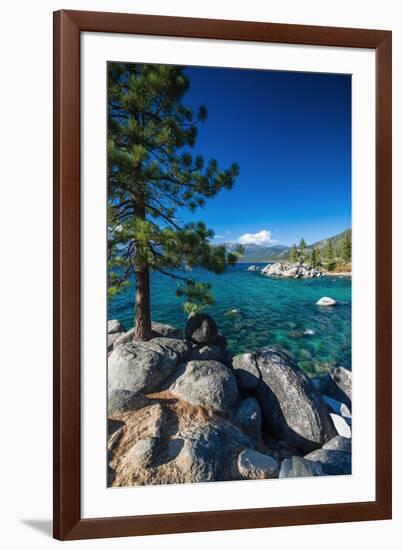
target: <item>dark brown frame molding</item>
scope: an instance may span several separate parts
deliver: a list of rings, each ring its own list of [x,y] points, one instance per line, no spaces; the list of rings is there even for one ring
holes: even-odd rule
[[[391,95],[392,33],[388,31],[308,26],[251,22],[62,10],[54,13],[54,537],[63,540],[236,529],[356,521],[390,519],[392,514],[391,369],[391,248]],[[80,421],[80,35],[83,31],[166,36],[363,48],[375,48],[376,66],[376,500],[371,502],[347,503],[189,513],[91,519],[81,519]]]

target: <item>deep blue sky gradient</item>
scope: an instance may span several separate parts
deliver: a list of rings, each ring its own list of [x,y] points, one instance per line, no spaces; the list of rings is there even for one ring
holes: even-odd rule
[[[240,165],[240,174],[231,192],[224,190],[216,197],[207,201],[206,207],[192,215],[180,213],[187,220],[201,219],[219,235],[215,242],[234,241],[242,234],[268,230],[280,243],[289,245],[300,240],[301,236],[309,243],[338,233],[351,226],[351,78],[347,75],[339,75],[218,68],[189,67],[184,70],[191,80],[191,90],[185,95],[184,103],[195,108],[202,104],[208,108],[208,119],[200,126],[194,153],[203,155],[205,159],[215,158],[222,167],[228,167],[234,161]]]

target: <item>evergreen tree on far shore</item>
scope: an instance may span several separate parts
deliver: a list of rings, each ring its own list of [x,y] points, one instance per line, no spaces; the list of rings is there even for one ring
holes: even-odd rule
[[[186,209],[191,212],[204,205],[206,199],[213,197],[223,189],[231,189],[240,169],[235,163],[223,170],[213,158],[207,162],[200,156],[191,154],[197,135],[197,126],[207,118],[206,108],[201,106],[196,113],[182,101],[191,84],[182,67],[170,65],[156,65],[121,63],[108,63],[108,292],[111,297],[129,283],[129,278],[135,275],[135,304],[134,339],[147,340],[151,338],[150,287],[150,270],[156,271],[179,282],[178,294],[187,297],[187,312],[192,313],[212,301],[209,285],[193,281],[188,274],[192,268],[199,266],[218,274],[223,272],[228,264],[234,264],[241,252],[240,248],[231,253],[222,246],[212,246],[213,231],[207,228],[203,222],[184,223],[180,218],[180,211]]]
[[[344,236],[343,238],[342,247],[342,258],[345,262],[349,262],[351,261],[352,253],[352,248],[351,235],[350,231],[347,231]]]
[[[333,271],[336,267],[336,263],[334,254],[333,243],[331,238],[326,248],[326,253],[327,267],[328,271]]]
[[[322,267],[321,252],[319,248],[317,247],[314,248],[315,251],[316,265],[315,267]]]
[[[290,248],[289,255],[289,260],[293,265],[293,263],[297,263],[298,259],[298,252],[297,248],[295,244],[292,244],[294,245]]]
[[[299,260],[302,264],[305,260],[305,252],[306,244],[304,238],[302,237],[299,244]]]
[[[314,269],[317,265],[317,252],[316,248],[313,248],[311,255],[310,262],[313,268],[314,266]]]

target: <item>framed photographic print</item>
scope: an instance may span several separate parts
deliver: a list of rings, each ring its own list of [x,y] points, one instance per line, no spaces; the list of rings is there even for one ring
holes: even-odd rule
[[[383,519],[391,518],[391,32],[384,31],[61,10],[54,16],[54,536],[60,540]]]

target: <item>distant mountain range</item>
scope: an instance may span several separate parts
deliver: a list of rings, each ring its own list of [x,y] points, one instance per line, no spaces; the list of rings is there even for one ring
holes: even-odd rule
[[[244,246],[244,255],[239,259],[239,263],[262,263],[272,261],[287,261],[290,247],[278,244],[267,246],[268,245],[248,244]],[[326,238],[306,246],[306,250],[312,250],[313,248],[317,248],[321,250],[326,247],[331,239],[333,244],[334,252],[335,256],[339,255],[344,237],[347,232],[351,233],[351,229],[347,229],[341,233],[334,236]],[[232,243],[225,243],[225,245],[229,250],[234,249],[236,245]]]

